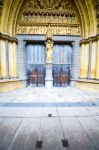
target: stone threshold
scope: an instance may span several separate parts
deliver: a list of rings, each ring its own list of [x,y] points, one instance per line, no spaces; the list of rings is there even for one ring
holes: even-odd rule
[[[15,82],[20,81],[24,81],[26,79],[21,79],[17,78],[19,79],[6,79],[0,80],[0,83],[9,82]]]
[[[76,80],[76,82],[81,82],[90,83],[99,84],[99,80],[94,80],[82,79],[78,79],[80,80]]]

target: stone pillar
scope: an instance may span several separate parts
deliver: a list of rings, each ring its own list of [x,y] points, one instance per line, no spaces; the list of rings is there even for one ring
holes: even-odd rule
[[[81,46],[80,51],[81,51],[80,56],[80,78],[82,78],[83,80],[84,76],[84,47],[85,49],[84,45],[85,47],[84,42]]]
[[[19,39],[18,44],[17,58],[18,60],[18,75],[21,80],[26,80],[26,51],[25,53],[26,49],[26,46],[25,48],[26,42],[24,41]]]
[[[10,78],[14,78],[14,73],[13,72],[14,68],[14,64],[13,53],[13,43],[11,42],[9,42],[9,76]]]
[[[52,70],[52,64],[46,64],[46,73],[45,82],[45,86],[48,88],[52,88],[53,87],[53,83]]]
[[[84,50],[84,60],[83,58],[84,62],[83,61],[84,64],[84,79],[88,79],[88,69],[89,55],[89,43],[85,43]]]
[[[90,38],[89,41],[89,55],[88,68],[88,80],[90,80],[90,76],[91,68],[91,59],[92,47],[92,42]]]
[[[97,42],[95,41],[92,42],[92,46],[91,59],[91,66],[90,77],[91,79],[95,79],[96,77],[96,55],[97,49],[96,51],[97,47]]]
[[[99,39],[98,37],[97,44],[97,55],[96,59],[97,57],[96,62],[96,79],[98,79],[99,81]]]
[[[71,76],[70,82],[70,86],[73,86],[71,87],[75,86],[76,81],[79,77],[80,73],[80,62],[79,64],[80,60],[80,49],[79,51],[80,47],[79,40],[72,42],[72,54],[71,67],[70,78]]]
[[[80,59],[81,57],[80,62],[80,78],[83,79],[87,79],[88,77],[88,68],[89,54],[89,43],[84,43],[86,42],[82,43],[81,48],[81,54],[79,55],[81,55]]]
[[[49,88],[53,87],[53,83],[52,70],[52,57],[53,53],[52,55],[53,47],[53,41],[50,39],[48,39],[46,45],[46,75],[45,82],[45,86]]]
[[[10,78],[16,78],[17,76],[17,55],[16,42],[9,42],[9,74]]]
[[[72,56],[71,69],[71,76],[73,80],[77,80],[79,76],[79,65],[80,53],[79,49],[80,49],[79,41],[74,41],[76,42],[72,42]]]
[[[1,77],[2,79],[6,79],[8,77],[7,70],[7,53],[6,44],[6,40],[1,39],[0,42],[0,63]]]
[[[0,42],[0,80],[1,78],[1,40]]]
[[[18,76],[17,63],[17,46],[16,42],[13,42],[13,62],[14,60],[13,65],[13,75],[16,79]]]

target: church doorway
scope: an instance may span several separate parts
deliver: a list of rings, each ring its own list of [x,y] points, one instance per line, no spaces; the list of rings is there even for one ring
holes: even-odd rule
[[[26,67],[27,81],[27,85],[30,86],[45,86],[46,68],[46,45],[42,43],[27,43],[26,46]],[[71,64],[72,52],[72,48],[70,44],[63,43],[56,43],[53,45],[52,62],[52,70],[53,86],[58,87],[65,87],[69,85],[71,76]]]
[[[40,35],[36,34],[38,35],[17,35],[18,41],[18,57],[19,79],[24,80],[27,86],[38,87],[54,87],[65,87],[69,85],[73,85],[79,74],[79,45],[80,37],[78,36],[66,36],[60,35],[62,36],[56,35],[52,36],[52,38],[48,38],[44,35]]]

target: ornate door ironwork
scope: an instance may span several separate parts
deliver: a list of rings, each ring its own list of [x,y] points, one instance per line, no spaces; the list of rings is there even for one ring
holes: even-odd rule
[[[53,56],[53,85],[57,87],[64,87],[68,85],[69,85],[70,81],[71,64],[72,49],[70,45],[68,44],[62,44],[64,45],[60,44],[56,44],[54,45]]]
[[[63,65],[59,64],[61,65],[53,65],[53,85],[57,87],[61,87],[60,86],[64,87],[68,85],[69,85],[70,79],[70,66],[68,65]]]
[[[37,86],[44,86],[45,84],[45,55],[46,57],[45,52],[45,46],[42,44],[28,44],[26,48],[27,68],[27,83],[28,85]]]
[[[27,67],[31,69],[27,69],[27,81],[28,85],[37,86],[44,86],[45,84],[45,65],[32,65]]]

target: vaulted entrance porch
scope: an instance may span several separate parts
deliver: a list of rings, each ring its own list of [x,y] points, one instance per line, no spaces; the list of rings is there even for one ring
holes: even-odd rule
[[[54,87],[65,87],[69,85],[81,88],[87,88],[89,87],[95,90],[99,90],[99,63],[98,59],[99,47],[99,42],[98,27],[95,9],[95,5],[98,6],[96,2],[94,6],[92,0],[90,0],[83,5],[82,0],[77,1],[75,0],[59,0],[55,1],[51,0],[27,0],[29,1],[22,0],[20,4],[20,0],[11,2],[9,7],[8,1],[5,0],[4,3],[0,1],[0,30],[0,92],[12,90],[29,86],[37,86]],[[26,51],[27,44],[31,44],[31,40],[34,45],[33,49],[38,44],[44,45],[45,52],[42,54],[46,54],[45,62],[27,62]],[[64,50],[66,53],[64,44],[70,46],[72,50],[71,62],[66,62],[66,58],[64,63],[60,60],[65,56]],[[53,55],[55,49],[55,58],[53,62]],[[59,63],[56,59],[58,55],[59,57]],[[89,15],[90,9],[93,15]],[[38,47],[34,50],[36,54]],[[7,16],[5,12],[9,12]],[[58,54],[59,49],[59,55]]]

